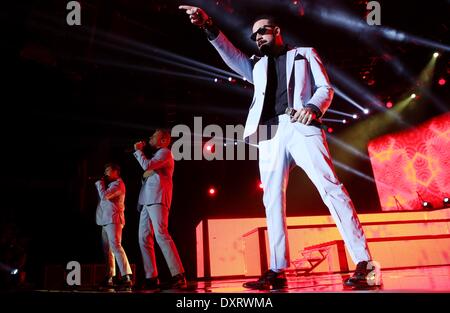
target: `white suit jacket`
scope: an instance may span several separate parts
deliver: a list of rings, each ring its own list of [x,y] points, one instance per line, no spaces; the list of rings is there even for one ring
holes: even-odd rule
[[[334,92],[330,83],[324,67],[315,49],[302,47],[292,49],[287,52],[286,63],[286,70],[288,97],[288,106],[298,110],[308,104],[312,104],[319,108],[323,115],[331,104]],[[262,112],[267,81],[267,68],[268,60],[267,56],[262,57],[254,56],[249,58],[232,44],[221,31],[218,36],[211,42],[227,65],[236,72],[244,77],[250,82],[254,84],[254,95],[247,118],[244,133],[244,140],[247,141],[250,136],[256,133]],[[299,129],[305,135],[309,135],[320,134],[322,130],[314,126],[299,123]]]
[[[134,154],[137,160],[144,171],[152,170],[156,173],[144,179],[143,179],[138,201],[138,205],[144,205],[161,204],[169,208],[170,208],[172,197],[172,178],[174,170],[174,159],[171,150],[167,148],[160,148],[151,159],[146,158],[143,152],[138,150]]]
[[[98,193],[100,199],[97,207],[96,214],[96,223],[101,226],[115,223],[125,225],[124,209],[125,211],[125,195],[126,191],[125,186],[121,178],[120,178],[106,185],[103,181],[98,181],[95,183]]]

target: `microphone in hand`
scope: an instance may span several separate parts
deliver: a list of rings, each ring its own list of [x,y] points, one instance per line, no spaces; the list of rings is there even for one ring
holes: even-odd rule
[[[134,144],[134,149],[137,151],[138,150],[142,151],[146,145],[145,141],[139,141]]]
[[[133,153],[138,150],[140,150],[142,151],[146,145],[146,144],[145,140],[139,140],[134,143],[132,147],[127,147],[123,150],[125,154],[126,153]]]
[[[101,175],[103,176],[90,176],[89,175],[88,180],[96,182],[96,181],[100,181],[107,182],[108,177],[105,175]]]

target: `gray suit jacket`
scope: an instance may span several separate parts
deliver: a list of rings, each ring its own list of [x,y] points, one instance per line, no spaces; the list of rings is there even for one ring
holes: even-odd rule
[[[155,171],[155,173],[145,179],[143,179],[138,201],[139,206],[144,205],[160,204],[170,208],[172,197],[172,178],[174,170],[174,159],[171,151],[167,148],[160,148],[151,159],[146,158],[143,152],[138,150],[134,154],[137,160],[144,171],[151,170]]]
[[[125,186],[121,178],[120,178],[106,185],[103,181],[98,181],[95,183],[98,193],[100,199],[97,207],[96,214],[96,220],[97,224],[102,226],[115,223],[125,225],[125,218],[124,214],[125,206],[125,195],[126,191]]]
[[[315,49],[299,47],[292,49],[287,52],[286,72],[288,96],[288,106],[298,110],[309,104],[313,104],[320,109],[323,116],[331,103],[334,92],[329,81],[326,71]],[[217,50],[222,58],[229,67],[244,77],[250,82],[254,84],[254,95],[247,118],[243,138],[248,141],[250,136],[256,133],[259,124],[264,102],[264,98],[267,81],[267,56],[261,57],[253,56],[249,58],[229,41],[224,34],[220,32],[218,36],[210,42]],[[299,123],[298,128],[301,133],[306,136],[319,134],[323,131],[320,128],[308,126]]]

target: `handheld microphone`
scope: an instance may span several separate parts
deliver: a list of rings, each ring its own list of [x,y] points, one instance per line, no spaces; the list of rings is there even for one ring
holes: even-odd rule
[[[132,147],[128,147],[123,150],[124,153],[133,153],[135,152],[134,143]],[[144,147],[148,145],[147,144],[145,140],[140,139],[136,141],[137,142],[135,143],[140,142],[144,143]]]
[[[293,117],[297,111],[293,108],[289,107],[287,107],[285,111],[285,115],[286,114],[290,116]]]
[[[310,125],[318,127],[323,129],[327,129],[327,128],[320,120],[316,119],[312,119]],[[285,114],[286,114],[291,117],[293,117],[297,112],[297,110],[293,108],[289,107],[287,109],[286,107]]]

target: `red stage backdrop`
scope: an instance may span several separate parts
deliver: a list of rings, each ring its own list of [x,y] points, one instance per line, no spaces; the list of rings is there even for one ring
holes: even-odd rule
[[[430,202],[434,208],[443,208],[443,197],[450,197],[450,112],[430,120],[413,129],[380,137],[369,142],[368,149],[383,212],[384,211],[409,210],[422,210],[422,200]]]

